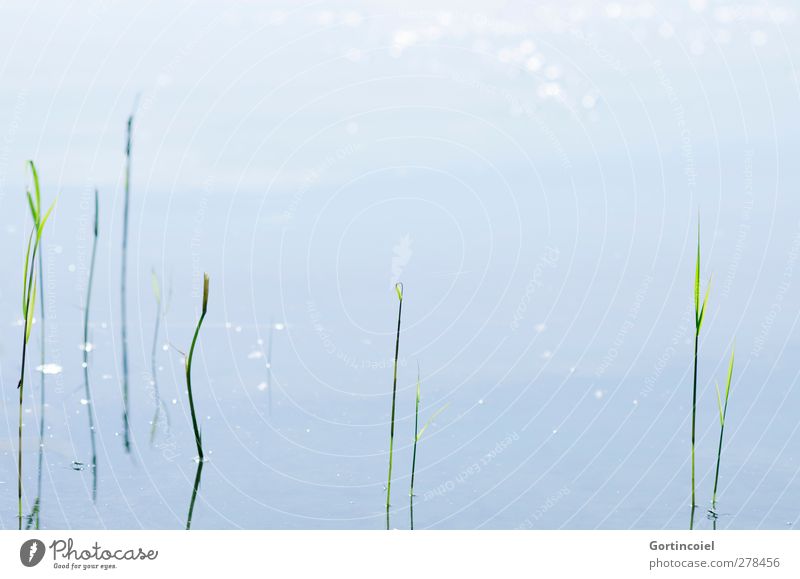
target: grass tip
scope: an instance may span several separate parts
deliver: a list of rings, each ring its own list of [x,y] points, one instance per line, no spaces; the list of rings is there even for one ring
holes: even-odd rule
[[[209,294],[209,275],[206,273],[204,273],[203,297],[202,306],[202,312],[204,315],[207,311],[207,307]]]

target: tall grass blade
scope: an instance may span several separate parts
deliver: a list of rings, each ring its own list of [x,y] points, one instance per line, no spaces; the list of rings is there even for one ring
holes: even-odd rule
[[[414,440],[413,445],[411,473],[409,497],[410,495],[410,529],[414,530],[414,518],[413,511],[414,495],[415,472],[417,452],[417,446],[422,437],[425,430],[430,426],[437,416],[443,412],[450,403],[446,404],[433,413],[420,430],[419,425],[419,414],[421,395],[421,384],[419,368],[418,365],[417,387],[416,391],[415,412]]]
[[[191,370],[195,348],[201,327],[207,312],[207,308],[209,291],[209,278],[208,274],[204,274],[204,282],[203,297],[201,315],[198,321],[193,337],[185,365],[187,387],[192,421],[199,461],[202,462],[204,459],[201,436],[196,417],[193,395],[191,377]]]
[[[409,498],[410,496],[410,529],[414,530],[414,513],[413,515],[415,470],[416,463],[417,445],[420,437],[418,428],[419,422],[419,412],[421,392],[421,385],[419,363],[416,388],[415,411],[414,439],[413,448]]]
[[[187,387],[190,406],[190,410],[198,455],[198,464],[188,513],[187,517],[186,530],[190,530],[194,508],[200,484],[204,460],[204,456],[200,431],[198,427],[193,397],[191,378],[191,370],[194,352],[200,329],[207,312],[207,308],[209,293],[209,278],[208,274],[204,274],[204,283],[202,307],[201,315],[198,321],[187,357],[185,363]]]
[[[735,344],[732,348],[728,371],[724,399],[723,403],[717,386],[718,401],[720,414],[720,432],[717,457],[715,477],[714,488],[712,498],[712,509],[716,508],[717,493],[718,487],[723,437],[730,391],[731,387],[733,368],[734,366]]]
[[[29,160],[27,164],[31,172],[33,180],[35,196],[27,190],[26,194],[33,222],[33,228],[27,245],[23,275],[23,289],[22,308],[24,320],[22,352],[21,353],[20,376],[17,388],[19,392],[18,447],[18,529],[22,529],[23,516],[22,511],[23,485],[22,481],[23,469],[23,416],[24,386],[27,352],[27,347],[32,329],[37,289],[37,279],[35,275],[35,266],[43,231],[44,223],[41,218],[41,196],[38,176],[34,162]],[[38,506],[35,501],[34,508],[38,514]]]
[[[694,508],[696,505],[696,473],[695,463],[696,431],[697,397],[698,359],[699,341],[700,331],[702,324],[710,290],[710,280],[701,306],[700,301],[700,282],[701,262],[700,257],[701,253],[700,240],[700,227],[698,222],[698,232],[696,261],[694,285],[695,327],[693,369],[692,410],[691,443],[691,503]]]
[[[390,503],[393,457],[393,446],[395,427],[396,405],[397,379],[401,322],[403,298],[403,284],[399,282],[395,284],[395,290],[399,300],[398,311],[398,316],[396,336],[396,343],[393,370],[393,383],[390,434],[389,459],[387,488],[386,503],[386,527],[388,531],[390,527]]]

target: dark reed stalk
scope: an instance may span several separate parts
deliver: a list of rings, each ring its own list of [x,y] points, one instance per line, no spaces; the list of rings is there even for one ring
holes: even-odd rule
[[[390,527],[390,501],[393,459],[393,446],[395,426],[396,406],[397,376],[402,309],[403,297],[403,284],[399,282],[395,284],[395,290],[399,300],[395,351],[393,371],[393,386],[391,416],[389,458],[386,506],[386,527],[388,531]]]
[[[92,500],[96,503],[97,493],[97,461],[96,436],[94,418],[93,400],[90,387],[89,374],[89,323],[91,302],[99,228],[99,196],[96,188],[95,193],[93,236],[92,250],[84,311],[83,330],[83,355],[82,365],[84,377],[85,398],[87,402],[87,412],[92,454],[91,468],[92,472]]]
[[[23,304],[24,326],[20,377],[18,382],[19,398],[18,443],[18,503],[19,529],[22,529],[22,495],[23,491],[22,484],[22,466],[23,408],[24,380],[27,349],[35,301],[35,278],[33,274],[33,267],[31,267],[30,278],[27,278],[27,271],[25,278],[29,280],[23,290],[24,299]],[[28,258],[35,260],[37,249],[35,245],[31,256],[31,242],[33,235],[33,231],[29,240],[25,266],[28,270]]]
[[[410,486],[409,497],[410,495],[410,529],[414,530],[414,518],[413,514],[415,471],[417,451],[417,446],[422,437],[424,432],[440,413],[444,411],[448,405],[446,404],[435,412],[419,430],[419,413],[421,394],[421,384],[419,366],[418,367],[417,388],[416,392],[415,413],[414,440],[413,447]]]
[[[132,132],[134,116],[132,112],[127,121],[126,142],[125,154],[126,158],[124,190],[121,268],[120,298],[121,302],[121,336],[123,385],[122,383],[123,397],[123,415],[124,445],[126,452],[130,452],[130,434],[129,423],[130,417],[129,394],[129,374],[128,351],[127,318],[127,288],[126,284],[127,272],[127,255],[129,220],[131,162]]]
[[[201,436],[196,418],[191,379],[191,370],[194,351],[201,327],[207,312],[207,308],[209,291],[209,278],[208,274],[204,274],[203,297],[201,315],[198,321],[193,337],[185,365],[187,387],[192,421],[199,462],[202,463],[204,459]]]
[[[732,348],[731,355],[727,377],[727,382],[725,392],[724,403],[722,400],[718,385],[717,386],[717,395],[720,423],[720,431],[714,487],[712,498],[712,509],[715,509],[716,504],[720,467],[723,437],[728,405],[734,361],[735,345]]]
[[[24,381],[26,364],[27,348],[32,328],[36,300],[37,284],[35,273],[36,257],[40,245],[44,227],[54,207],[55,201],[43,215],[41,209],[41,196],[38,175],[33,161],[28,161],[28,165],[31,171],[34,188],[34,195],[27,189],[26,195],[33,221],[33,227],[28,242],[24,264],[22,302],[22,309],[24,321],[23,338],[21,357],[20,377],[18,382],[19,398],[18,444],[18,523],[21,531],[23,522],[22,507],[23,484],[22,480],[23,466],[22,461]]]
[[[700,306],[700,229],[698,223],[698,233],[694,291],[695,322],[694,357],[693,382],[692,409],[691,452],[691,480],[692,494],[691,503],[694,508],[696,505],[695,462],[696,426],[697,392],[698,359],[699,339],[700,331],[709,294],[711,282],[709,281],[702,304]]]
[[[410,486],[410,492],[409,492],[413,505],[414,490],[415,470],[417,450],[417,446],[420,436],[418,426],[419,418],[420,396],[421,398],[420,370],[418,364],[418,370],[416,394],[415,409],[414,441],[413,445],[412,462]]]
[[[200,485],[202,472],[204,464],[204,461],[198,462],[190,503],[185,530],[190,530],[191,528],[193,513]]]
[[[190,530],[194,508],[199,489],[204,461],[204,456],[201,437],[197,422],[193,398],[191,379],[191,369],[194,351],[198,337],[200,329],[207,312],[208,297],[209,291],[209,278],[208,274],[204,274],[203,298],[201,315],[197,324],[186,361],[186,377],[188,394],[192,421],[198,455],[198,464],[188,513],[187,517],[186,530]]]
[[[410,498],[410,529],[414,531],[414,490],[415,472],[417,449],[417,444],[419,440],[419,433],[418,429],[420,398],[420,374],[419,363],[418,366],[418,371],[415,408],[414,441],[413,448],[411,473],[410,490],[409,494]]]

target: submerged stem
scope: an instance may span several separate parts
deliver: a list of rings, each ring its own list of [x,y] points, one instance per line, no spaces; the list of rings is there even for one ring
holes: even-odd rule
[[[93,482],[92,489],[92,500],[96,503],[97,493],[97,462],[96,439],[93,411],[93,401],[91,393],[89,377],[89,323],[91,302],[99,227],[99,193],[95,189],[95,207],[92,250],[90,264],[84,313],[83,336],[83,361],[82,365],[84,377],[85,396],[87,403],[87,409],[92,455],[91,465]]]
[[[45,319],[45,300],[43,266],[42,252],[40,250],[38,261],[40,294],[40,338],[41,342],[40,349],[40,364],[41,368],[40,383],[39,437],[39,441],[37,463],[37,493],[33,508],[29,517],[28,528],[34,526],[38,531],[39,527],[39,515],[41,503],[43,457],[44,439],[45,411],[45,380],[46,376],[44,369],[46,362],[46,342]]]
[[[127,120],[126,143],[126,160],[124,188],[121,269],[120,299],[121,303],[121,334],[123,386],[123,417],[124,445],[126,452],[130,452],[129,413],[129,373],[127,327],[127,289],[126,285],[127,269],[127,254],[129,219],[131,160],[132,130],[134,117],[132,113]]]
[[[32,251],[29,272],[29,277],[26,288],[26,294],[24,297],[26,306],[25,311],[26,312],[23,331],[23,343],[22,347],[20,377],[18,382],[19,398],[18,437],[18,508],[19,530],[22,529],[22,503],[23,487],[22,480],[23,464],[22,466],[23,452],[22,446],[23,438],[23,412],[24,384],[29,328],[31,317],[28,313],[33,306],[34,308],[35,293],[33,292],[34,276],[34,268],[31,264],[35,264],[39,240],[38,242],[38,235]]]

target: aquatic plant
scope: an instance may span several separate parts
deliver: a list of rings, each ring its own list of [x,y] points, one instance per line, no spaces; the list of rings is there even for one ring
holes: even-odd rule
[[[99,228],[99,194],[95,188],[94,201],[94,217],[92,249],[84,309],[83,332],[82,365],[84,377],[84,385],[92,453],[92,459],[91,466],[93,483],[92,490],[92,500],[96,503],[97,493],[97,462],[96,435],[94,421],[94,410],[89,378],[89,353],[90,349],[89,334],[89,326],[91,302]]]
[[[195,480],[194,479],[192,494],[186,522],[185,530],[190,530],[191,528],[193,513],[197,497],[199,490],[204,463],[201,459],[197,465]]]
[[[708,283],[702,305],[700,305],[700,273],[701,269],[700,250],[700,228],[698,223],[698,232],[694,290],[695,326],[694,353],[693,386],[692,405],[691,448],[691,484],[692,494],[691,503],[693,507],[696,506],[695,461],[696,425],[697,393],[698,359],[699,336],[701,329],[710,289],[711,281]]]
[[[201,327],[207,312],[207,308],[209,292],[209,278],[208,274],[204,274],[204,279],[202,305],[201,315],[197,323],[196,327],[188,354],[185,359],[185,364],[186,380],[192,421],[199,461],[202,463],[204,459],[201,436],[198,426],[193,398],[192,384],[191,379],[191,371],[194,351]]]
[[[40,525],[40,517],[42,486],[42,475],[44,448],[44,439],[46,396],[45,386],[46,378],[45,368],[46,364],[46,331],[45,292],[43,258],[43,251],[41,247],[38,253],[39,293],[40,315],[39,319],[40,331],[40,388],[39,399],[40,403],[39,412],[39,442],[37,456],[37,493],[29,516],[26,523],[26,529],[34,528],[38,530]]]
[[[19,399],[18,444],[18,507],[19,527],[21,531],[23,518],[22,511],[22,501],[23,489],[22,476],[23,468],[22,461],[24,380],[25,375],[27,348],[32,328],[36,300],[37,284],[35,273],[36,256],[41,242],[44,227],[55,205],[55,201],[50,206],[46,212],[42,214],[40,185],[37,172],[33,161],[28,161],[34,188],[34,194],[28,188],[26,195],[33,221],[33,226],[28,241],[24,264],[22,301],[23,325],[23,340],[21,356],[20,378],[18,383]]]
[[[209,291],[209,278],[208,274],[204,274],[203,297],[201,314],[196,327],[188,354],[185,359],[186,380],[192,421],[198,455],[198,464],[188,513],[187,517],[186,530],[190,530],[194,508],[200,484],[204,460],[204,456],[200,431],[198,427],[193,397],[191,378],[191,369],[194,351],[199,334],[200,329],[207,312],[207,308]]]
[[[123,415],[124,445],[126,452],[130,452],[130,440],[129,423],[130,417],[129,394],[129,374],[128,351],[127,320],[127,287],[126,283],[127,273],[127,255],[129,220],[131,163],[132,132],[134,116],[132,112],[127,121],[125,154],[126,158],[124,189],[121,265],[120,299],[121,303],[121,331],[122,365]]]
[[[417,451],[417,446],[424,432],[440,413],[446,409],[447,403],[435,412],[428,420],[421,429],[418,428],[419,424],[419,413],[421,394],[421,384],[419,366],[418,367],[417,385],[416,392],[414,436],[411,471],[410,486],[409,497],[410,495],[410,526],[412,531],[414,528],[414,522],[413,507],[414,493],[415,471]]]
[[[399,282],[395,284],[395,290],[399,300],[395,350],[393,370],[393,384],[391,414],[390,434],[389,457],[388,476],[386,502],[386,526],[388,531],[390,524],[389,519],[393,456],[393,446],[395,426],[396,406],[397,378],[401,321],[403,297],[403,284]]]
[[[732,348],[728,371],[724,399],[724,403],[717,383],[716,387],[720,424],[720,432],[717,457],[714,487],[712,498],[712,509],[716,507],[716,502],[718,486],[721,458],[724,430],[730,391],[734,363],[735,347],[735,343]]]

